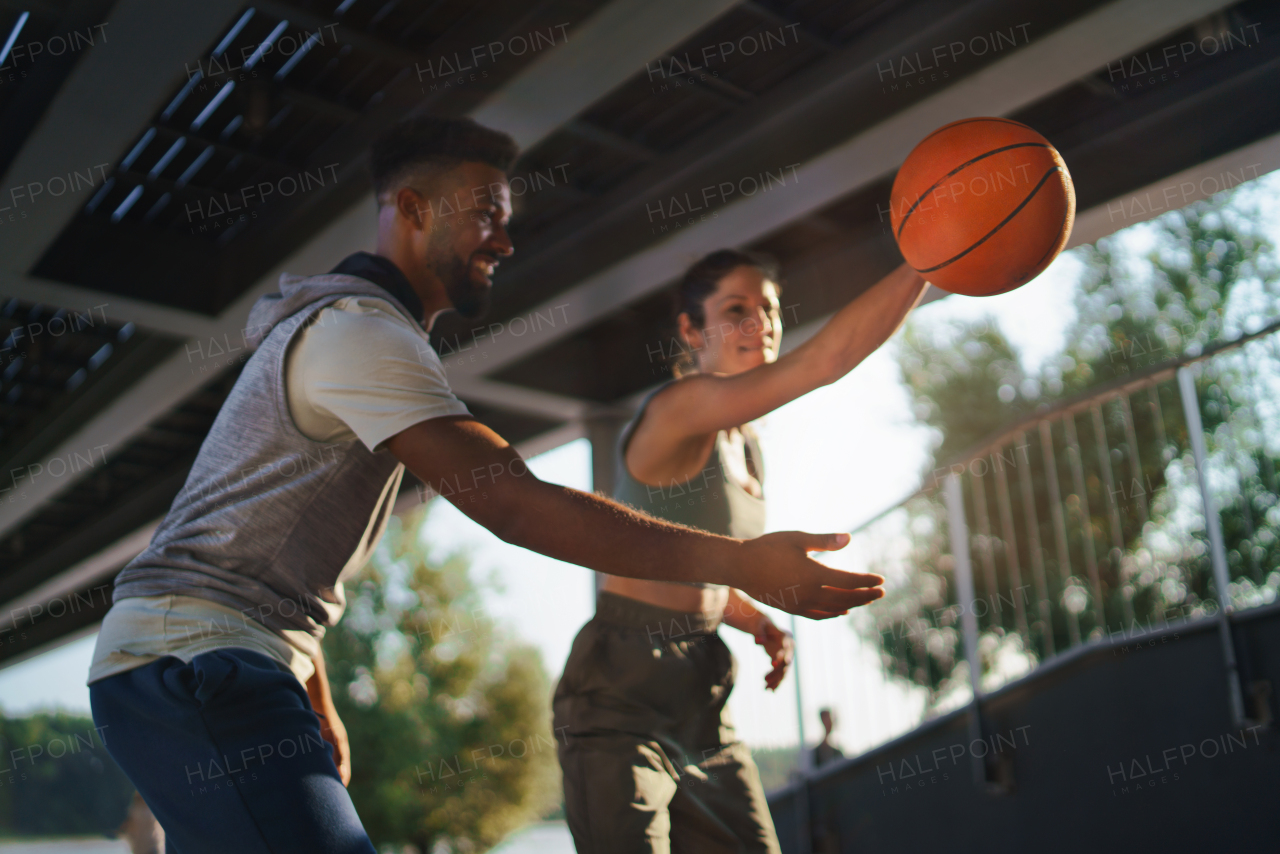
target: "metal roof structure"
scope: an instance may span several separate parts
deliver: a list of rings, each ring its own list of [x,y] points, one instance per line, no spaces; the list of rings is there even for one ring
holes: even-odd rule
[[[777,257],[784,274],[784,319],[795,341],[901,260],[888,229],[888,192],[897,166],[916,141],[941,124],[971,115],[1003,115],[1030,124],[1054,142],[1071,169],[1079,204],[1074,243],[1086,242],[1280,167],[1280,8],[1261,0],[1072,0],[1036,5],[1004,0],[524,0],[201,0],[0,0],[0,336],[0,488],[0,667],[91,629],[102,618],[114,573],[140,549],[173,498],[239,369],[247,308],[285,272],[321,273],[352,251],[372,248],[376,225],[365,162],[367,144],[387,127],[410,114],[468,115],[512,134],[525,152],[512,172],[514,254],[496,274],[491,315],[480,323],[445,317],[433,333],[455,389],[476,415],[529,454],[593,433],[668,375],[672,282],[689,262],[719,246],[749,247]]]

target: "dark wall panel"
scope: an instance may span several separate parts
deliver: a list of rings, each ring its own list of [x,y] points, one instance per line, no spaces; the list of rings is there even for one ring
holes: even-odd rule
[[[1265,805],[1280,787],[1280,739],[1269,717],[1280,667],[1280,608],[1270,606],[1237,616],[1235,633],[1245,675],[1263,695],[1257,727],[1243,730],[1231,722],[1218,623],[1207,620],[1085,649],[995,694],[984,703],[985,734],[1000,750],[970,739],[968,709],[952,713],[891,744],[831,768],[811,781],[807,795],[816,851],[887,852],[945,851],[996,854],[1166,851],[1275,850],[1280,814]],[[786,854],[802,851],[797,840],[804,800],[797,805],[798,789],[788,788],[770,798],[774,818]],[[994,775],[1008,784],[998,788],[975,782],[971,756],[986,752],[997,761]]]

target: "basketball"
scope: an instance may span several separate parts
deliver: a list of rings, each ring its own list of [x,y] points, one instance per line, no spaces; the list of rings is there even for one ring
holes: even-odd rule
[[[1002,117],[981,117],[955,121],[934,131],[910,152],[897,174],[891,191],[890,208],[893,233],[905,261],[931,283],[950,292],[971,296],[989,296],[1013,290],[1040,274],[1065,246],[1074,221],[1075,193],[1065,161],[1047,139],[1030,127]]]

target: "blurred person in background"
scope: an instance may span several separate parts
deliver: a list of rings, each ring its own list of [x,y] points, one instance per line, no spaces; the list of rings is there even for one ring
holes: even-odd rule
[[[835,725],[834,714],[830,708],[822,708],[820,712],[820,719],[824,729],[823,739],[811,750],[811,767],[815,770],[828,763],[844,758],[843,752],[830,741]]]

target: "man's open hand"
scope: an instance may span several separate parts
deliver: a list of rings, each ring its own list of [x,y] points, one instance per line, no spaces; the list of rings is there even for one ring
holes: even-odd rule
[[[884,578],[878,575],[854,573],[829,567],[807,556],[809,551],[833,551],[844,547],[850,540],[849,534],[831,534],[821,535],[790,531],[767,534],[742,544],[741,576],[734,581],[735,585],[756,600],[794,614],[812,619],[826,619],[846,613],[849,609],[867,604],[882,597]]]

